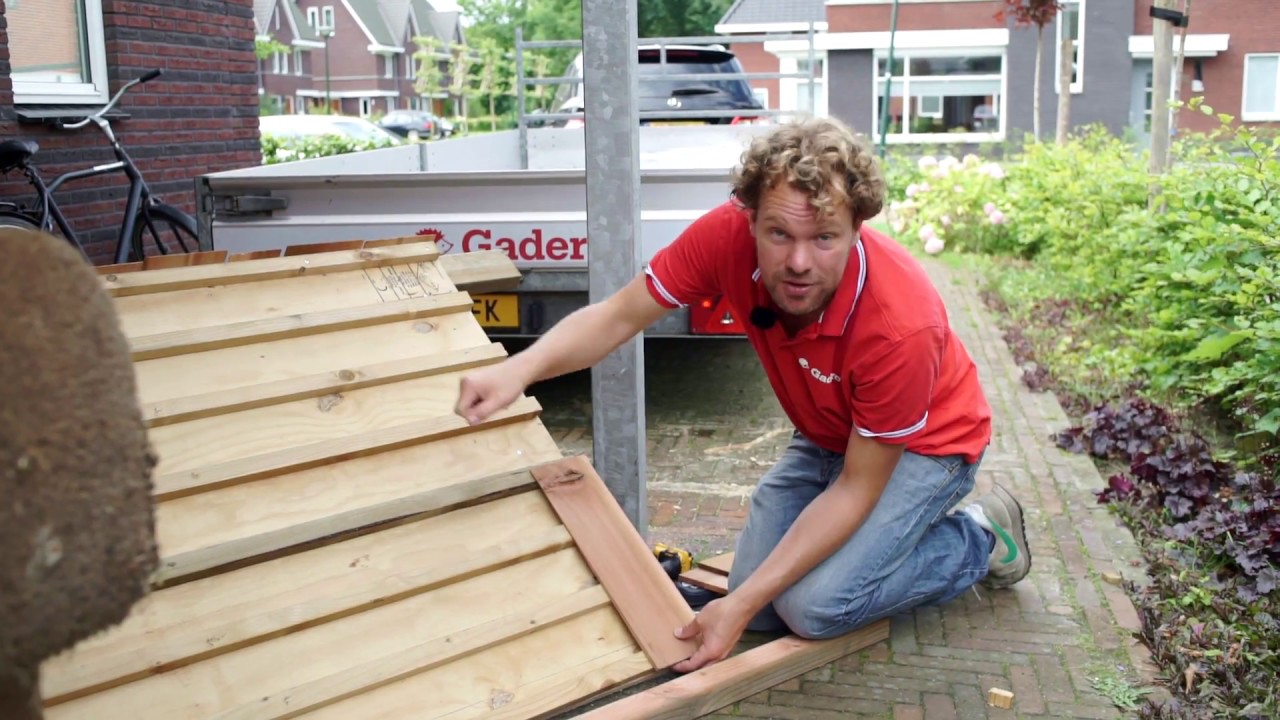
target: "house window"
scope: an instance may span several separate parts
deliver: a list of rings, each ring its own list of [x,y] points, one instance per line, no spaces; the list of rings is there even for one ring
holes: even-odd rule
[[[314,29],[319,29],[320,15],[319,8],[311,7],[306,9],[307,23]]]
[[[325,30],[330,30],[334,29],[335,23],[334,6],[324,6],[321,10],[321,24],[320,29]]]
[[[374,106],[375,98],[360,98],[360,113],[361,117],[368,117],[372,115]]]
[[[1246,54],[1245,61],[1242,121],[1271,121],[1280,120],[1280,53],[1273,54]]]
[[[1070,90],[1073,94],[1083,91],[1084,16],[1085,0],[1067,0],[1060,11],[1057,26],[1057,46],[1054,54],[1055,60],[1055,93],[1060,84],[1061,50],[1062,43],[1067,36],[1071,37],[1073,44],[1072,74]]]
[[[384,74],[385,78],[395,78],[395,63],[394,56],[390,55],[383,56]]]
[[[819,117],[827,115],[827,97],[825,85],[825,55],[817,55],[811,65],[808,52],[801,54],[780,54],[780,71],[789,74],[803,74],[812,76],[812,81],[809,77],[781,79],[779,83],[779,97],[780,109]]]
[[[102,7],[102,0],[24,0],[18,3],[10,2],[5,12],[8,28],[8,45],[15,102],[20,104],[73,103],[79,104],[105,103],[108,98],[108,83]]]
[[[893,142],[943,142],[966,141],[979,142],[1001,140],[1005,133],[1003,111],[1005,58],[1002,50],[984,50],[964,54],[942,51],[924,51],[895,54],[889,104],[888,141]],[[880,133],[880,118],[885,97],[887,57],[878,53],[876,59],[876,100],[873,111],[873,135],[878,141]]]

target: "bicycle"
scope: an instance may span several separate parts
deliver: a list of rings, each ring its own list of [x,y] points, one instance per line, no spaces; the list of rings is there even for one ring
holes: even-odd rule
[[[145,234],[149,234],[160,254],[169,254],[166,237],[156,226],[166,224],[173,238],[185,254],[199,250],[195,219],[188,214],[156,199],[141,173],[117,138],[105,116],[133,86],[151,81],[163,73],[156,68],[121,88],[105,107],[80,121],[70,124],[59,123],[57,127],[74,130],[95,123],[108,138],[116,158],[115,162],[65,173],[47,185],[32,162],[40,147],[34,140],[11,139],[0,142],[0,173],[6,175],[15,170],[21,170],[36,191],[36,202],[31,208],[10,202],[0,202],[0,227],[15,227],[52,233],[55,222],[65,239],[76,247],[88,259],[83,245],[52,195],[65,183],[122,171],[129,179],[129,192],[115,252],[115,263],[125,263],[144,260],[145,254]]]

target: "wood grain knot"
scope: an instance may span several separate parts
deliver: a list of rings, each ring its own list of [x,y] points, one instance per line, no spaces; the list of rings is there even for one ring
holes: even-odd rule
[[[585,477],[583,473],[575,470],[566,470],[554,475],[541,479],[540,482],[544,488],[554,488],[581,482]]]

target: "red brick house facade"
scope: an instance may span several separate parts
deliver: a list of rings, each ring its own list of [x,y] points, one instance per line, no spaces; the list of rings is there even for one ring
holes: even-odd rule
[[[1036,31],[996,20],[1000,0],[900,0],[887,140],[891,143],[985,143],[1013,139],[1032,129]],[[733,44],[748,72],[807,72],[809,47],[804,39],[811,22],[816,34],[815,111],[837,116],[878,139],[893,0],[736,0],[715,28],[719,34],[791,33],[794,40]],[[1064,0],[1065,10],[1044,31],[1040,135],[1051,138],[1056,121],[1059,42],[1068,34],[1075,42],[1071,116],[1072,125],[1102,124],[1117,135],[1129,135],[1142,144],[1149,142],[1152,24],[1147,0]],[[1180,98],[1201,97],[1216,111],[1230,113],[1240,122],[1270,126],[1280,121],[1280,25],[1273,21],[1275,0],[1201,0],[1193,5]],[[808,80],[785,79],[754,82],[772,109],[809,112]],[[1211,128],[1216,120],[1197,113],[1182,113],[1179,122],[1186,132]]]
[[[0,0],[0,137],[36,140],[41,147],[34,160],[47,182],[63,172],[108,163],[114,159],[104,135],[93,125],[74,131],[56,129],[48,121],[54,117],[78,118],[102,106],[122,84],[158,67],[164,74],[152,82],[134,87],[122,101],[112,127],[159,199],[195,214],[194,178],[202,174],[250,166],[260,162],[252,0],[73,0],[56,3],[24,1],[10,14]],[[96,263],[110,263],[125,201],[126,177],[109,175],[72,183],[59,190],[57,200]],[[0,201],[26,201],[33,195],[24,178],[12,172],[0,180]],[[76,13],[51,26],[43,8],[71,6]]]
[[[290,48],[290,52],[265,59],[259,62],[261,92],[270,111],[286,114],[311,112],[328,102],[334,113],[371,117],[399,109],[430,109],[443,114],[444,93],[424,94],[416,90],[418,37],[435,37],[440,43],[437,52],[448,52],[452,44],[465,42],[458,11],[438,11],[430,0],[255,0],[255,13],[259,40],[273,40]]]

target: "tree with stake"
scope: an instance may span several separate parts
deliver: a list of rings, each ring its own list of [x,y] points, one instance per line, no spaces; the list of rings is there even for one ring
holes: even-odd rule
[[[997,21],[1004,22],[1011,18],[1017,27],[1027,27],[1033,25],[1037,27],[1037,43],[1034,76],[1033,107],[1033,134],[1036,141],[1041,139],[1041,76],[1044,41],[1044,27],[1051,22],[1063,8],[1061,0],[1001,0],[1001,5],[996,14]]]

